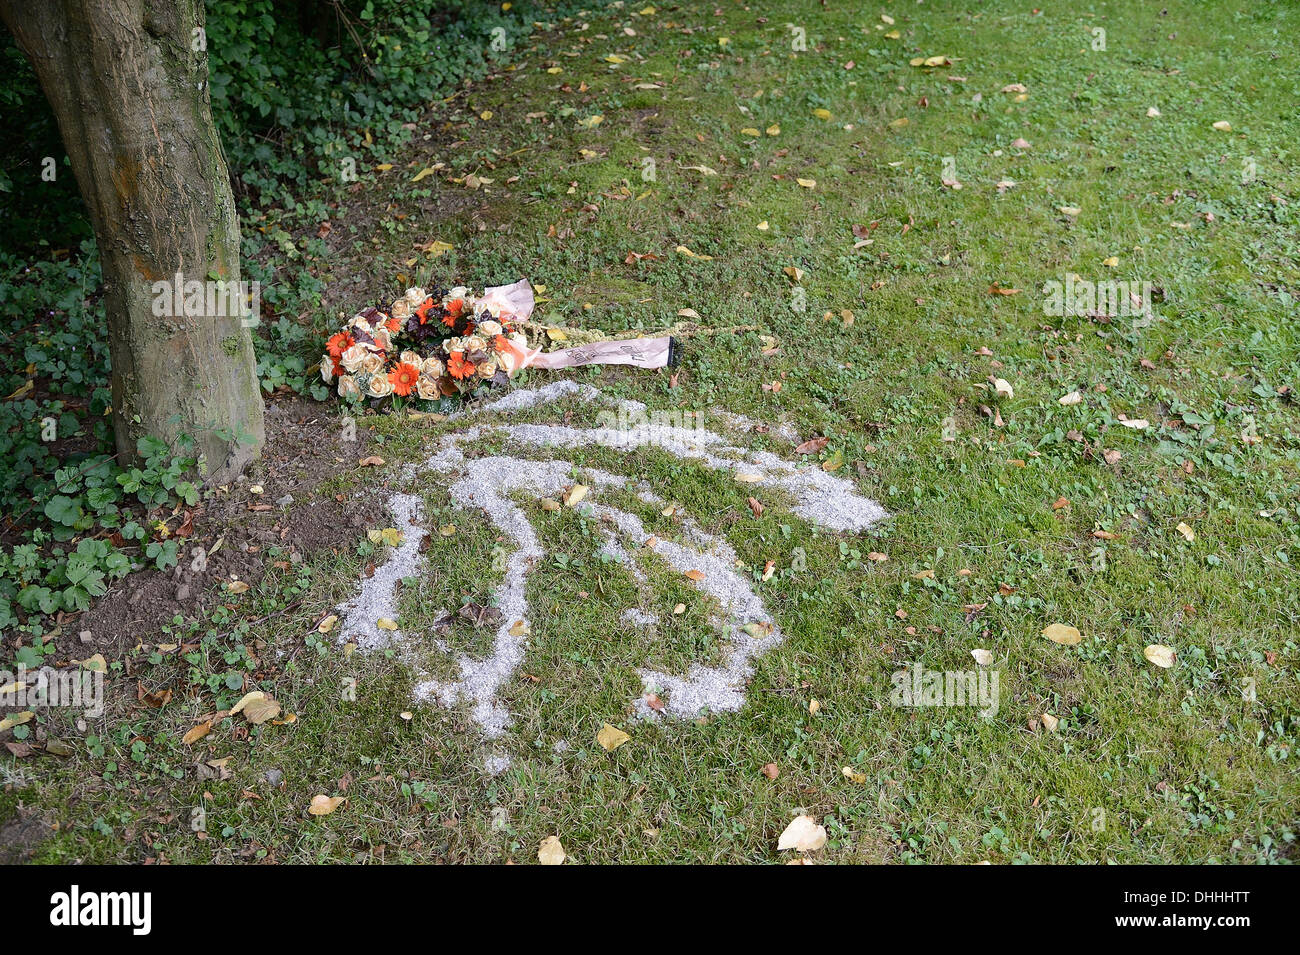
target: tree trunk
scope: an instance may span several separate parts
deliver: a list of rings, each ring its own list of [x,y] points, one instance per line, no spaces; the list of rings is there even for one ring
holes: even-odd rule
[[[208,477],[218,483],[234,476],[259,453],[263,442],[263,410],[248,322],[222,293],[240,281],[238,226],[226,163],[210,113],[202,0],[0,0],[0,15],[31,62],[57,118],[65,147],[93,224],[102,261],[112,372],[113,416],[117,448],[127,460],[135,457],[138,438],[152,434],[174,444],[178,435],[188,434],[205,460]]]

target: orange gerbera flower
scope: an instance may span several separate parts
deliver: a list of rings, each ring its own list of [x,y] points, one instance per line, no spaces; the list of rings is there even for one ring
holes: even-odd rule
[[[410,363],[398,363],[388,375],[388,380],[392,384],[394,393],[400,396],[407,396],[416,385],[420,374],[420,369]]]
[[[355,342],[351,335],[345,332],[339,332],[329,338],[327,342],[327,353],[333,358],[337,358],[341,357],[342,353],[352,346]]]
[[[454,317],[459,317],[463,311],[464,305],[464,300],[459,298],[453,300],[446,305],[447,311]]]
[[[453,378],[462,379],[472,376],[475,372],[475,367],[473,363],[465,361],[463,354],[459,352],[450,352],[447,365],[447,369]]]
[[[427,320],[429,311],[434,307],[434,302],[432,297],[428,297],[421,305],[415,309],[415,314],[418,318],[421,325],[425,324]]]
[[[386,325],[387,330],[392,333],[396,333],[402,328],[402,323],[400,319],[394,317],[390,317],[387,322]]]

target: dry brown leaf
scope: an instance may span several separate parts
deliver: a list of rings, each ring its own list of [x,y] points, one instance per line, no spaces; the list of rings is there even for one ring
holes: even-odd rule
[[[812,454],[820,452],[829,442],[829,437],[816,437],[803,442],[794,449],[795,455]]]
[[[182,742],[186,745],[191,745],[209,734],[212,728],[212,721],[205,721],[191,728],[182,738]]]

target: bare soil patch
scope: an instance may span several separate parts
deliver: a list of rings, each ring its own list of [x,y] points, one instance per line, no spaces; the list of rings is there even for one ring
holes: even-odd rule
[[[65,628],[63,640],[75,642],[80,653],[87,642],[102,652],[125,649],[156,632],[176,615],[192,616],[222,601],[219,583],[236,579],[256,584],[271,561],[299,561],[322,551],[350,547],[364,530],[364,514],[328,493],[317,493],[317,488],[365,455],[367,433],[356,428],[355,441],[347,441],[341,424],[330,406],[295,397],[270,402],[266,411],[267,442],[261,459],[225,491],[218,489],[193,512],[193,532],[186,537],[178,565],[161,572],[153,569],[136,572],[116,584],[91,610]],[[194,570],[194,558],[201,547],[206,555],[206,568]],[[77,635],[89,631],[89,639]]]

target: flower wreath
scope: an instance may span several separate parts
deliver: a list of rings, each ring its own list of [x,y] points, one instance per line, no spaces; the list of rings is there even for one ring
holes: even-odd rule
[[[353,316],[342,330],[329,337],[320,365],[321,376],[327,384],[335,383],[339,398],[353,403],[371,398],[373,405],[413,397],[429,401],[471,392],[483,386],[503,385],[538,353],[527,347],[526,336],[516,327],[531,316],[534,303],[532,287],[525,278],[511,285],[487,288],[482,296],[473,297],[463,285],[446,291],[410,288],[385,311],[372,305]]]

